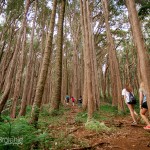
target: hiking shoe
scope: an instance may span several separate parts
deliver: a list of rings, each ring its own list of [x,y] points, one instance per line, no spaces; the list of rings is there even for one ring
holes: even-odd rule
[[[150,125],[146,125],[148,126],[142,127],[145,129],[150,129]]]
[[[137,125],[137,122],[134,121],[134,123],[133,121],[131,125]]]

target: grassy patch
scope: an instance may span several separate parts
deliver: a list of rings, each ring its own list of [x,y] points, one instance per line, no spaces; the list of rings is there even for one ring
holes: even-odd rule
[[[112,106],[108,104],[104,105],[101,105],[100,107],[100,111],[104,113],[107,113],[115,115],[118,113],[118,110],[116,106]]]
[[[95,113],[94,111],[93,117],[95,120],[104,121],[109,119],[107,116],[103,115],[100,111],[96,111]]]
[[[110,116],[114,116],[118,115],[118,112],[117,107],[114,107],[108,104],[109,105],[103,105],[100,107],[100,111],[98,111],[94,112],[93,117],[93,119],[101,121],[109,120],[110,118]],[[78,123],[86,123],[87,119],[87,112],[81,112],[77,114],[75,118],[75,121]]]
[[[75,118],[76,123],[85,123],[87,120],[87,112],[81,112],[77,114]]]
[[[42,127],[49,125],[58,126],[61,124],[65,123],[66,119],[66,116],[64,115],[66,111],[69,111],[70,109],[62,107],[59,107],[61,108],[57,111],[55,111],[55,116],[54,114],[52,115],[49,114],[49,106],[47,105],[45,106],[43,106],[41,110],[39,122],[38,124]]]
[[[93,120],[91,120],[85,123],[85,127],[86,129],[98,132],[101,131],[111,131],[111,128],[109,128],[102,122],[100,123],[99,121]]]

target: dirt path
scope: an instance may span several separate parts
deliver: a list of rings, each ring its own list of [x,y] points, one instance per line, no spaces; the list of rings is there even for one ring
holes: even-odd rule
[[[150,132],[144,130],[143,127],[144,125],[139,124],[136,126],[131,126],[131,120],[130,116],[128,116],[123,118],[119,117],[112,118],[111,121],[105,121],[105,124],[109,127],[113,127],[115,128],[115,132],[108,133],[104,132],[100,132],[100,133],[92,131],[89,131],[84,128],[84,124],[76,124],[75,119],[75,115],[81,110],[76,106],[70,106],[71,110],[67,112],[66,113],[66,118],[67,118],[66,122],[67,128],[67,135],[72,134],[76,138],[81,141],[88,143],[90,143],[88,147],[81,148],[76,145],[76,144],[72,146],[71,150],[86,150],[90,149],[95,150],[150,150]]]

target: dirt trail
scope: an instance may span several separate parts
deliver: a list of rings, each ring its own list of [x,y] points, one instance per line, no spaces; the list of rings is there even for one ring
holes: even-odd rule
[[[130,116],[124,117],[123,118],[119,117],[112,118],[112,120],[110,121],[105,121],[106,126],[111,127],[115,127],[115,132],[108,133],[104,132],[100,132],[100,133],[92,131],[85,130],[84,125],[85,124],[76,124],[74,118],[75,120],[75,115],[81,110],[76,106],[70,106],[71,110],[67,112],[66,113],[67,120],[66,121],[67,126],[68,134],[72,134],[78,139],[85,142],[90,143],[88,147],[81,148],[77,147],[76,148],[72,147],[72,150],[86,150],[90,149],[95,150],[150,150],[150,132],[144,130],[143,127],[145,125],[139,124],[135,126],[131,126],[131,120]]]

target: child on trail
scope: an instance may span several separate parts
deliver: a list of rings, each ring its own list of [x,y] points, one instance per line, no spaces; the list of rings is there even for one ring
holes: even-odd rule
[[[70,98],[68,94],[67,94],[65,98],[67,106],[69,104],[69,100]]]
[[[74,106],[75,99],[72,95],[71,99],[72,101],[72,105]]]
[[[139,115],[135,112],[134,107],[135,103],[131,103],[129,97],[130,99],[130,92],[133,96],[133,91],[132,93],[133,90],[132,89],[130,85],[129,87],[128,83],[122,91],[122,94],[124,97],[125,102],[127,105],[130,111],[131,116],[133,120],[132,124],[130,125],[137,125],[137,123],[135,115],[137,116]]]
[[[144,83],[143,81],[140,85],[139,93],[139,97],[140,101],[139,100],[140,106],[140,114],[142,118],[147,125],[147,126],[144,127],[144,129],[150,129],[150,121],[149,121],[147,116],[146,115],[147,111],[148,113],[148,109],[146,97],[146,92],[144,84]]]
[[[78,106],[81,107],[82,105],[82,96],[80,96],[80,98],[78,100]]]

